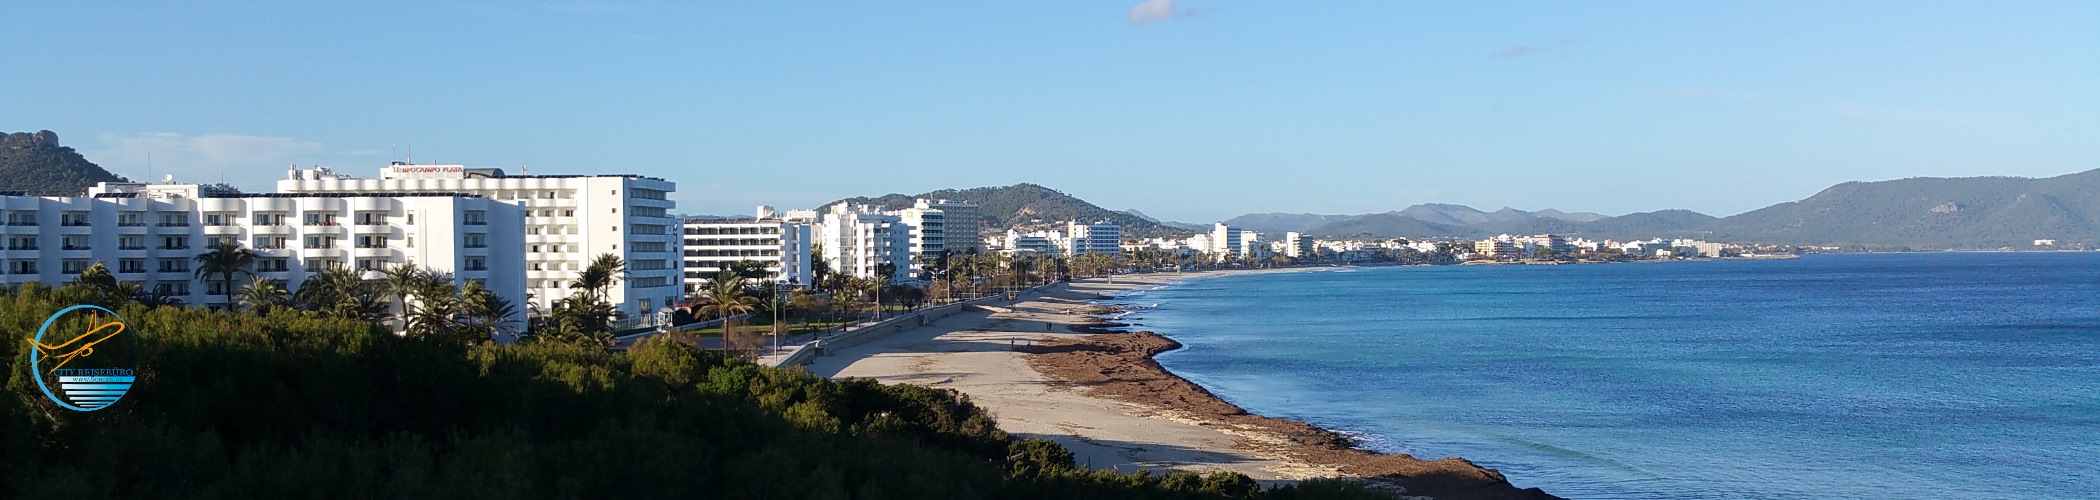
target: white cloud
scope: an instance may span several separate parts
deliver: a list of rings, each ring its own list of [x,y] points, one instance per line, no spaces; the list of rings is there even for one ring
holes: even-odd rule
[[[1193,10],[1179,8],[1174,0],[1144,0],[1132,7],[1129,13],[1129,21],[1135,25],[1140,25],[1183,18],[1193,15]]]
[[[353,161],[360,157],[380,156],[382,152],[364,150],[333,152],[322,143],[285,137],[225,134],[190,135],[178,133],[144,133],[131,135],[104,134],[100,136],[101,147],[82,149],[82,155],[116,174],[140,181],[158,181],[162,175],[172,175],[180,182],[210,183],[223,181],[250,192],[267,192],[274,188],[274,182],[293,164],[325,164],[330,160]],[[151,168],[148,172],[147,154],[151,154]]]

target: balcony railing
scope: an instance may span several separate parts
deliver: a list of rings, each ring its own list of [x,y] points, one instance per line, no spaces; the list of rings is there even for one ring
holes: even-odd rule
[[[328,220],[326,221],[308,221],[303,225],[308,226],[330,227],[337,226],[336,222],[332,220]]]
[[[159,227],[188,227],[191,225],[187,222],[161,222],[156,225]]]
[[[119,245],[118,248],[120,250],[146,250],[147,247],[143,245]]]
[[[10,245],[6,248],[9,250],[37,250],[40,248],[36,245]]]
[[[35,221],[10,221],[6,224],[9,226],[39,226],[40,224]]]
[[[134,221],[120,221],[116,224],[120,227],[144,227],[146,224],[142,222]]]
[[[87,221],[77,220],[73,221],[62,221],[61,225],[68,227],[80,227],[91,226],[91,223]]]
[[[10,270],[10,274],[24,275],[27,274],[39,274],[38,270],[32,268],[26,269],[19,268]]]
[[[384,249],[389,247],[384,244],[358,244],[355,248],[364,249]]]
[[[187,245],[175,246],[168,246],[164,245],[157,248],[163,250],[187,250],[191,248],[191,247]]]
[[[69,244],[67,245],[62,245],[62,250],[92,250],[91,246],[87,245],[73,245]]]

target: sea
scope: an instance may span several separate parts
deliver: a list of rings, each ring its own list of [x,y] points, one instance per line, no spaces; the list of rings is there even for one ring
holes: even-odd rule
[[[1457,456],[1503,472],[1513,484],[1575,499],[1796,499],[1809,498],[2100,499],[2100,252],[1810,255],[1790,260],[1732,260],[1613,264],[1329,268],[1305,272],[1231,275],[1183,281],[1117,296],[1133,329],[1160,332],[1186,345],[1157,358],[1164,367],[1257,414],[1302,420],[1350,435],[1369,448],[1427,458]]]

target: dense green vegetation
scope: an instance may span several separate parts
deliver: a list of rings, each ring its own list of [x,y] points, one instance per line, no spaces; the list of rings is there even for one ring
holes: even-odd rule
[[[89,161],[69,147],[61,146],[55,133],[48,131],[40,131],[35,133],[10,133],[0,137],[0,191],[21,191],[38,196],[77,196],[98,182],[126,181]]]
[[[999,430],[987,414],[956,391],[815,377],[799,371],[763,368],[659,338],[618,353],[588,342],[530,341],[508,346],[447,336],[395,336],[379,322],[287,307],[229,312],[143,305],[79,284],[55,289],[33,284],[0,295],[0,331],[24,339],[59,308],[76,303],[112,304],[130,323],[140,384],[117,405],[92,413],[60,409],[41,396],[28,373],[26,342],[0,343],[9,370],[0,421],[0,496],[95,498],[180,497],[262,498],[353,497],[432,498],[644,497],[809,498],[1371,498],[1362,488],[1329,480],[1267,492],[1242,475],[1118,474],[1077,468],[1070,453],[1048,441],[1015,439]]]
[[[977,203],[987,230],[1005,228],[1037,221],[1048,223],[1061,223],[1074,220],[1085,221],[1107,220],[1120,225],[1126,237],[1184,236],[1191,234],[1183,229],[1166,226],[1129,213],[1102,208],[1059,191],[1035,184],[1023,183],[1004,187],[984,187],[965,189],[945,189],[912,196],[893,194],[873,198],[863,197],[850,198],[827,204],[824,208],[841,203],[870,204],[886,209],[900,209],[912,207],[915,198],[949,199]]]

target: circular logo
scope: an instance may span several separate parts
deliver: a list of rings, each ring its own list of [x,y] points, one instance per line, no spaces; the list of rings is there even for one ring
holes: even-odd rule
[[[40,388],[49,399],[63,407],[79,411],[92,411],[108,407],[122,398],[136,382],[136,374],[129,362],[132,354],[126,333],[129,327],[121,317],[109,309],[92,305],[76,305],[61,310],[47,318],[31,342],[30,367]]]

